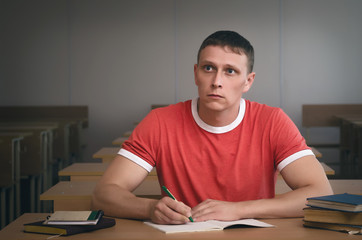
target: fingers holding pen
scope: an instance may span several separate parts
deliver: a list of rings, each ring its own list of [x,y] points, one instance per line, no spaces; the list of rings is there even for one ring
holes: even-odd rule
[[[151,210],[151,220],[156,223],[163,224],[181,224],[185,223],[189,221],[188,216],[191,216],[191,208],[185,205],[184,203],[180,202],[174,200],[169,197],[165,197],[155,203]]]

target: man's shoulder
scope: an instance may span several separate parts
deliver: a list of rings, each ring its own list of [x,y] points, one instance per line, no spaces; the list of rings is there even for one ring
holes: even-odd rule
[[[246,104],[246,109],[249,113],[260,114],[271,114],[280,112],[284,111],[281,108],[277,107],[270,106],[266,104],[261,103],[248,100],[245,100]]]

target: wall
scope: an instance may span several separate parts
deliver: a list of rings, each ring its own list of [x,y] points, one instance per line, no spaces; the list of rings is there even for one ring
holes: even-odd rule
[[[195,97],[197,93],[193,79],[193,65],[196,61],[196,52],[203,39],[212,32],[221,29],[231,29],[239,32],[251,41],[256,51],[255,60],[256,80],[252,89],[245,97],[256,101],[283,108],[301,130],[301,105],[308,103],[361,103],[362,50],[361,46],[362,30],[358,25],[362,22],[362,1],[356,0],[339,1],[335,0],[298,1],[286,0],[206,0],[155,0],[151,1],[143,0],[58,0],[54,1],[40,0],[0,0],[0,29],[1,33],[0,60],[0,105],[89,105],[90,126],[86,133],[87,148],[86,161],[101,147],[110,146],[112,140],[133,127],[133,123],[142,119],[148,112],[151,104],[169,104]]]

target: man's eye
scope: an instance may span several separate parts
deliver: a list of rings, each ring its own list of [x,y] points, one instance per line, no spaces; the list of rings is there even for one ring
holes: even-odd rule
[[[227,69],[227,73],[230,74],[234,74],[235,72],[235,70],[231,69]]]
[[[212,71],[213,69],[213,67],[209,65],[206,65],[205,67],[204,65],[204,69],[207,71]]]

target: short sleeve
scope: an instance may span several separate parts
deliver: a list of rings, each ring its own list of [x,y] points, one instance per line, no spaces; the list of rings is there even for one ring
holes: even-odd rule
[[[154,109],[140,122],[132,132],[131,136],[124,142],[121,149],[118,154],[123,156],[136,163],[144,168],[148,171],[151,171],[156,164],[156,158],[158,149],[159,137],[159,123],[157,115]]]
[[[277,109],[273,114],[271,132],[271,143],[273,147],[273,151],[276,167],[280,171],[286,166],[290,163],[302,157],[309,155],[314,155],[310,148],[306,144],[305,140],[296,126],[293,122],[281,109]]]

